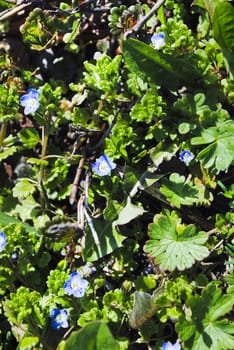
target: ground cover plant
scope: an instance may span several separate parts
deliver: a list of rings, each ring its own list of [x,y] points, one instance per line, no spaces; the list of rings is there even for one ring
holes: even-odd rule
[[[234,302],[234,183],[234,107],[234,30],[234,7],[232,1],[208,0],[111,1],[99,0],[52,2],[41,0],[16,4],[12,1],[0,0],[1,55],[0,98],[0,349],[89,350],[207,350],[234,350],[233,306]]]

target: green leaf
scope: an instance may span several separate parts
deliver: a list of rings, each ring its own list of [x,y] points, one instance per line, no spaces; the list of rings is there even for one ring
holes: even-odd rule
[[[23,338],[19,346],[19,350],[30,350],[34,348],[38,343],[39,342],[39,338],[37,337],[27,337],[27,336]]]
[[[28,148],[32,148],[36,146],[40,141],[40,137],[36,129],[32,128],[22,128],[18,134],[18,135],[22,143]]]
[[[217,4],[214,11],[213,21],[214,37],[220,46],[222,50],[227,63],[228,69],[231,74],[232,78],[234,78],[234,33],[233,29],[234,17],[234,7],[226,1]]]
[[[169,145],[165,145],[164,143],[160,142],[157,146],[150,151],[150,156],[155,166],[158,167],[164,161],[168,161],[172,159],[172,158],[176,153],[179,147],[174,143],[173,143]]]
[[[144,247],[145,252],[156,259],[157,263],[161,266],[162,269],[172,271],[176,269],[181,271],[191,267],[195,262],[196,260],[200,261],[209,255],[209,250],[204,245],[207,239],[205,232],[196,232],[196,229],[194,225],[187,225],[187,226],[179,224],[178,219],[159,214],[157,214],[154,219],[153,223],[149,225],[149,234],[150,240],[147,241]]]
[[[6,159],[11,156],[15,153],[16,153],[18,149],[17,148],[16,146],[11,146],[13,147],[10,147],[0,152],[0,161],[4,160],[5,159]]]
[[[109,221],[107,220],[103,223],[103,221],[95,220],[94,224],[97,235],[100,241],[100,245],[94,245],[93,239],[91,234],[89,234],[86,241],[86,245],[84,251],[84,255],[87,261],[93,261],[98,259],[110,253],[117,248],[121,246],[124,239],[126,238],[117,231],[117,225],[124,225],[128,223],[144,213],[145,211],[142,207],[132,204],[130,196],[129,196],[124,206],[120,208],[117,219],[113,221]],[[134,186],[132,194],[134,196],[138,189],[138,183]]]
[[[234,159],[234,122],[230,120],[218,123],[216,127],[212,127],[203,130],[200,137],[196,137],[192,138],[191,142],[193,145],[210,144],[200,152],[197,157],[201,162],[204,168],[209,168],[216,173],[218,173],[221,171],[227,170],[229,166],[233,163]]]
[[[131,201],[130,197],[127,198],[127,202],[126,204],[119,213],[118,219],[113,222],[113,227],[115,227],[118,225],[124,225],[128,223],[134,219],[138,216],[142,215],[145,211],[142,207],[137,206],[131,203]]]
[[[34,227],[31,226],[25,223],[24,223],[18,219],[17,219],[14,217],[6,214],[2,212],[0,212],[0,224],[3,225],[7,225],[13,223],[21,224],[27,232],[37,232]]]
[[[160,191],[164,194],[168,201],[174,205],[178,208],[180,208],[182,204],[183,205],[191,205],[196,202],[197,198],[198,191],[195,186],[191,185],[190,183],[186,183],[185,177],[181,176],[177,173],[172,173],[169,178],[169,180],[165,179],[162,180],[162,186],[160,187]]]
[[[20,204],[17,204],[15,208],[15,212],[19,214],[20,218],[24,221],[29,220],[31,220],[33,216],[33,212],[36,208],[40,208],[40,204],[37,202],[36,201],[32,195],[27,195],[29,196],[25,199],[21,199]]]
[[[100,242],[99,246],[95,244],[92,234],[87,228],[88,233],[86,237],[86,242],[83,254],[86,261],[95,261],[108,254],[109,254],[117,248],[121,247],[123,241],[127,238],[121,234],[114,228],[113,222],[109,221],[98,220],[96,219],[93,223]]]
[[[119,350],[119,346],[113,337],[107,325],[103,322],[93,322],[88,324],[78,331],[73,333],[65,343],[64,350],[73,350],[78,348],[82,349],[95,350]]]
[[[138,75],[143,79],[150,78],[154,84],[161,86],[162,85],[169,89],[176,90],[181,83],[186,83],[190,85],[194,82],[198,80],[199,76],[195,68],[184,58],[178,58],[168,55],[156,50],[149,45],[135,39],[130,39],[122,41],[124,59],[129,70]]]
[[[29,15],[26,19],[25,23],[21,26],[20,30],[23,36],[24,41],[30,45],[31,49],[40,51],[44,49],[53,39],[55,39],[59,29],[61,30],[63,26],[63,22],[56,16],[51,15],[39,8],[35,8]]]
[[[33,184],[28,180],[25,178],[21,178],[16,184],[13,189],[13,196],[17,198],[27,198],[29,195],[34,193],[35,189],[36,189],[35,184]]]
[[[205,350],[228,350],[234,348],[234,324],[224,318],[225,314],[229,313],[233,307],[234,301],[233,295],[226,294],[222,295],[222,290],[218,286],[218,282],[211,282],[202,292],[201,296],[197,295],[190,298],[187,302],[186,307],[191,309],[191,316],[189,320],[183,314],[176,325],[176,330],[183,342],[185,350],[196,350],[200,349]]]
[[[153,297],[148,293],[135,291],[134,295],[134,302],[133,309],[129,314],[129,323],[130,327],[136,329],[142,326],[147,320],[151,318],[156,308]]]

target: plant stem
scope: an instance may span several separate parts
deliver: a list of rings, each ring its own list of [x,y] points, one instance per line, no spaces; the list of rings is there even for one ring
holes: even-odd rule
[[[5,136],[7,127],[7,123],[5,122],[3,122],[1,126],[0,133],[0,147],[1,149]]]
[[[43,161],[46,156],[46,152],[48,143],[49,135],[50,126],[50,122],[48,121],[46,125],[42,126],[42,149],[41,158]],[[41,164],[40,169],[38,181],[40,185],[42,181],[44,176],[44,166],[45,165]]]

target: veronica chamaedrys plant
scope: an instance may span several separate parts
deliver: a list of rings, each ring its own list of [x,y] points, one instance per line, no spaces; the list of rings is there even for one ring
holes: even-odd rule
[[[157,50],[161,48],[165,43],[165,34],[163,33],[156,33],[154,34],[153,34],[151,38],[151,42],[154,48],[155,49]]]
[[[163,342],[162,349],[163,350],[181,350],[181,346],[179,342],[174,343],[176,344],[171,344],[171,342],[165,342],[164,344]]]
[[[53,308],[55,309],[52,309],[50,314],[51,318],[51,325],[52,329],[67,328],[68,328],[69,324],[68,323],[68,311],[65,309],[59,309]]]
[[[86,289],[88,285],[88,281],[86,280],[81,278],[79,273],[77,272],[73,272],[70,276],[68,280],[64,283],[64,289],[65,293],[69,295],[73,295],[75,297],[80,298],[84,296],[85,292]]]
[[[186,164],[189,164],[194,158],[194,157],[193,153],[188,150],[184,150],[180,153],[179,158],[180,160]]]
[[[110,175],[111,171],[116,168],[116,164],[106,155],[105,154],[101,156],[91,165],[92,170],[98,174],[99,176],[103,176]]]
[[[4,250],[2,249],[4,249],[6,244],[7,244],[7,238],[5,234],[6,233],[0,232],[0,252]]]
[[[27,93],[21,96],[20,101],[21,104],[24,108],[24,114],[26,115],[36,112],[39,107],[39,92],[35,89],[31,88],[27,90]]]

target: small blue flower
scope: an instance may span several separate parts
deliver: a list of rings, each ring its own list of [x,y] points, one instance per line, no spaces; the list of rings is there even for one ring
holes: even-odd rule
[[[21,104],[24,108],[24,114],[26,115],[36,112],[39,107],[39,92],[35,89],[29,88],[31,89],[28,89],[26,94],[25,94],[20,98],[20,102]]]
[[[163,342],[162,349],[163,350],[181,350],[181,346],[179,342],[176,342],[173,346],[173,344],[170,343],[172,342],[165,342],[164,344]]]
[[[193,153],[192,153],[188,150],[184,150],[180,153],[179,158],[180,160],[186,164],[187,164],[194,159],[194,157]]]
[[[4,249],[6,244],[7,244],[7,239],[5,233],[1,232],[0,233],[0,252],[4,250],[2,249]]]
[[[110,175],[111,171],[112,170],[116,168],[116,164],[110,160],[110,158],[106,155],[105,154],[101,156],[96,160],[96,162],[91,165],[92,170],[98,174],[100,176]]]
[[[80,298],[84,296],[86,287],[88,286],[88,281],[84,279],[81,278],[78,272],[73,272],[70,276],[68,280],[64,283],[64,289],[65,293],[69,295],[73,295],[75,297]]]
[[[234,210],[234,202],[233,200],[230,204],[230,208],[233,212]]]
[[[51,324],[52,328],[55,329],[63,328],[67,328],[69,327],[68,320],[68,313],[66,309],[54,309],[56,308],[52,309],[50,315],[52,319]]]
[[[156,48],[157,50],[161,48],[165,43],[165,34],[163,33],[157,33],[153,34],[151,38],[151,42],[155,50]]]

